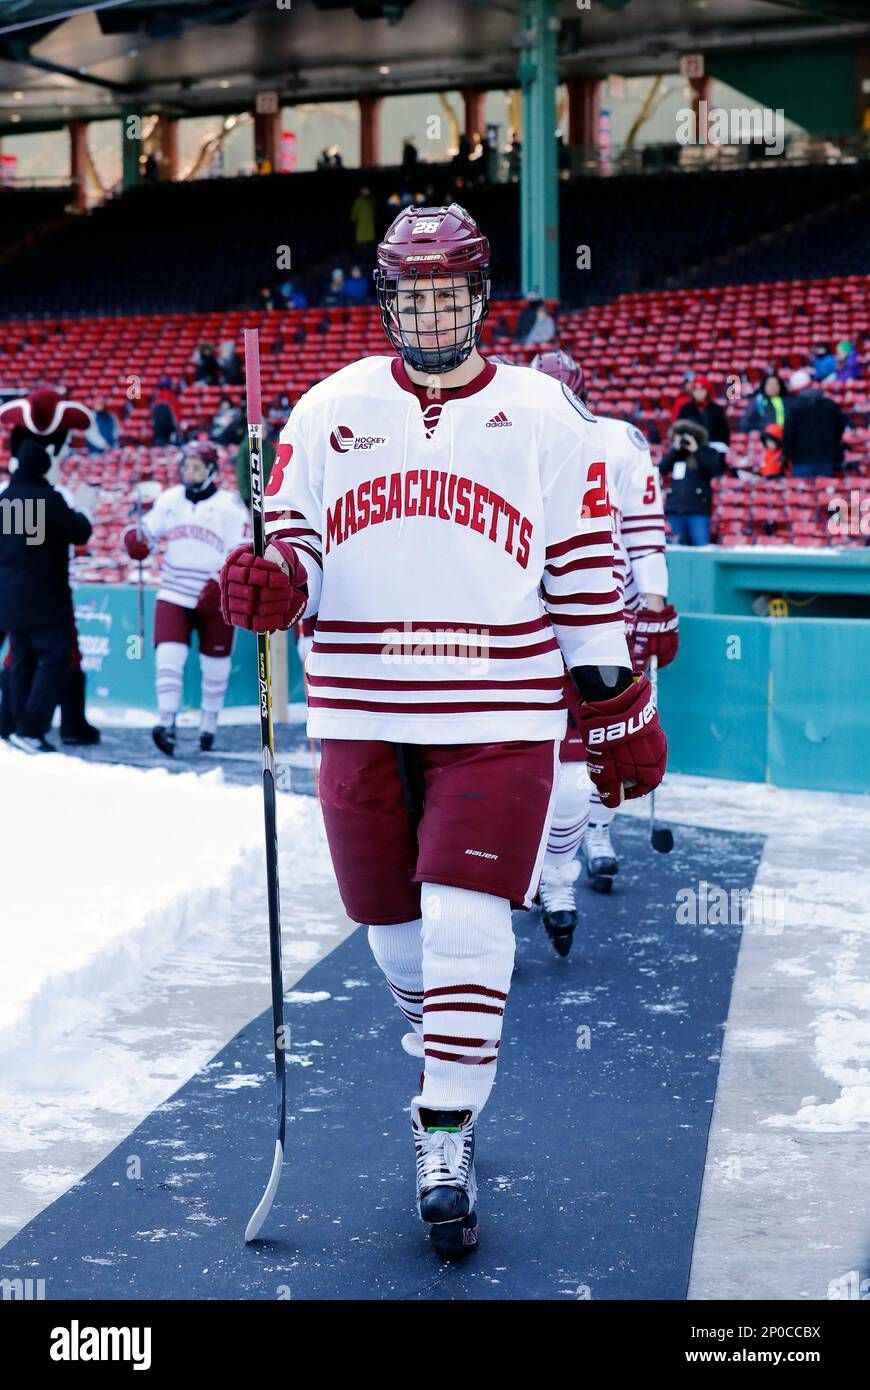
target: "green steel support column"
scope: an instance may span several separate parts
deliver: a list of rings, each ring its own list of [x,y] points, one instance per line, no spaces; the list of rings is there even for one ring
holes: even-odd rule
[[[559,298],[558,188],[556,140],[557,37],[559,28],[556,0],[523,0],[523,29],[524,43],[519,66],[519,79],[522,92],[522,154],[520,187],[521,203],[522,285],[524,295],[535,289],[545,298]]]
[[[139,161],[141,149],[142,116],[135,109],[122,108],[122,186],[125,191],[137,186],[140,182]]]

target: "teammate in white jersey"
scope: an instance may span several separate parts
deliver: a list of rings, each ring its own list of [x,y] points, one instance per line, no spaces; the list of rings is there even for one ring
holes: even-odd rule
[[[635,672],[643,671],[654,653],[661,668],[674,659],[678,643],[678,618],[673,606],[667,604],[668,585],[663,512],[659,478],[644,435],[636,426],[620,419],[598,415],[597,419],[606,460],[615,549],[615,572],[625,608],[626,630]],[[579,844],[590,887],[609,893],[619,865],[608,832],[616,808],[604,804],[582,768],[586,753],[573,727],[562,745],[560,786],[546,854],[540,894],[544,923],[559,954],[567,954],[577,919],[573,886],[580,872],[575,854]],[[536,355],[530,366],[566,384],[579,398],[585,400],[584,370],[566,351],[556,349]]]
[[[138,525],[129,526],[123,538],[127,553],[135,560],[144,559],[162,539],[167,543],[155,609],[154,634],[159,721],[152,732],[157,748],[173,757],[176,745],[176,718],[181,702],[183,675],[193,631],[198,632],[202,690],[200,745],[203,751],[211,751],[230,675],[234,631],[222,618],[218,577],[224,559],[250,532],[249,519],[240,498],[218,487],[218,455],[214,446],[203,441],[184,445],[181,463],[181,483],[164,491]]]
[[[487,365],[477,350],[489,295],[489,244],[469,215],[456,205],[401,212],[378,249],[377,290],[383,326],[398,357],[370,357],[340,370],[304,395],[281,435],[270,480],[266,559],[242,546],[227,559],[220,581],[225,616],[237,626],[271,632],[316,612],[314,641],[306,662],[310,733],[322,739],[321,802],[330,850],[346,911],[368,929],[368,940],[404,1018],[413,1026],[405,1047],[424,1060],[420,1092],[411,1102],[419,1213],[439,1251],[458,1255],[477,1243],[474,1127],[493,1085],[514,954],[510,904],[529,907],[540,877],[566,714],[563,686],[567,664],[582,691],[581,724],[591,749],[590,770],[607,802],[646,793],[661,781],[666,747],[645,679],[632,676],[616,585],[604,465],[593,420],[569,390],[539,374]]]

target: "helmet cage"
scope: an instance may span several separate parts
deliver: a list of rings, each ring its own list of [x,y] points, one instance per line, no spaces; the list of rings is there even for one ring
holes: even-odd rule
[[[374,275],[381,320],[390,343],[407,364],[418,371],[439,375],[457,368],[479,344],[484,321],[489,311],[490,282],[485,265],[476,270],[451,271],[448,265],[430,265],[425,270],[414,266],[387,270],[375,269]],[[461,290],[453,309],[439,307],[432,297],[442,293]],[[427,297],[421,302],[417,298],[400,300],[400,296],[416,295],[422,289]],[[435,339],[424,346],[421,338]]]

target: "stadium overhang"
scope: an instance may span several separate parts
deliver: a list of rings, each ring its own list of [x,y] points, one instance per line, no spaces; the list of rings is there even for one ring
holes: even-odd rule
[[[517,86],[522,47],[521,0],[91,0],[0,0],[0,132],[35,130],[62,119],[106,119],[133,108],[182,116],[228,113],[250,109],[258,92],[275,91],[283,104],[354,98],[365,91],[383,94]],[[594,0],[585,8],[574,0],[558,0],[558,76],[655,73],[674,70],[681,55],[698,51],[713,55],[759,53],[794,45],[870,43],[870,4],[857,0]]]

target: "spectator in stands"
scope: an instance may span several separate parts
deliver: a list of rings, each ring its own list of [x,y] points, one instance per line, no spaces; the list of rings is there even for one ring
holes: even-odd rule
[[[403,175],[412,177],[416,176],[419,159],[417,147],[415,146],[413,136],[404,137],[401,162],[401,170]]]
[[[332,146],[329,151],[330,164],[329,167],[333,169],[338,169],[343,167],[343,160],[339,146]]]
[[[837,365],[836,374],[836,380],[841,382],[859,379],[862,374],[862,368],[856,347],[848,340],[842,340],[837,345],[835,356]]]
[[[344,286],[344,302],[351,304],[361,304],[367,302],[369,295],[369,283],[359,265],[353,265]]]
[[[538,346],[552,341],[556,331],[555,322],[545,304],[541,303],[537,308],[535,320],[530,331],[524,341],[524,346]]]
[[[526,340],[537,319],[538,310],[542,303],[541,297],[537,290],[531,290],[527,300],[518,317],[514,334],[515,341],[521,343]]]
[[[209,438],[213,443],[229,445],[236,445],[242,440],[244,433],[240,409],[235,406],[229,396],[225,396],[220,399],[218,409],[212,419],[209,431]]]
[[[85,434],[89,453],[94,454],[102,453],[113,447],[117,443],[119,426],[117,416],[107,408],[105,401],[102,397],[97,397],[94,402],[93,409],[94,421]]]
[[[738,428],[741,432],[761,430],[768,424],[775,423],[782,427],[785,422],[787,389],[778,373],[772,372],[765,377],[760,388],[753,396],[741,418]]]
[[[681,387],[673,403],[671,417],[673,421],[682,418],[686,407],[692,403],[691,387],[694,380],[694,373],[690,371],[684,374]]]
[[[325,307],[333,307],[343,305],[345,301],[345,280],[344,271],[339,267],[335,267],[331,273],[330,281],[321,299],[321,305]]]
[[[194,381],[207,385],[218,385],[220,380],[220,371],[214,347],[210,342],[202,342],[194,351],[192,359],[195,365]]]
[[[316,165],[317,170],[325,170],[332,167],[331,162],[330,153],[328,149],[323,149]]]
[[[243,369],[242,364],[237,355],[234,339],[226,339],[221,342],[218,357],[218,363],[224,385],[237,385],[241,383],[243,378]]]
[[[293,281],[288,280],[279,285],[279,292],[287,308],[298,309],[304,309],[308,307],[308,301],[306,296],[303,291],[296,287]]]
[[[151,413],[153,434],[151,443],[156,447],[164,447],[177,441],[178,437],[178,419],[180,411],[177,397],[173,389],[170,378],[162,377],[158,384],[158,390],[153,400]]]
[[[710,446],[707,429],[694,418],[681,418],[672,424],[669,433],[673,445],[662,458],[660,468],[663,483],[669,486],[664,512],[677,543],[694,546],[710,544],[710,520],[712,508],[712,479],[721,476],[726,467],[721,453]]]
[[[559,177],[564,179],[569,178],[571,174],[572,160],[570,147],[566,144],[563,132],[559,129],[556,133],[557,157],[557,168]]]
[[[351,207],[350,219],[354,226],[354,234],[357,251],[363,253],[366,260],[370,259],[376,239],[375,212],[375,202],[369,186],[362,186]]]
[[[829,343],[820,343],[815,350],[812,362],[812,374],[818,382],[824,382],[836,375],[837,362]]]
[[[289,395],[285,392],[278,392],[274,398],[267,412],[267,423],[270,430],[274,432],[276,425],[279,432],[289,418],[292,411],[292,407]]]
[[[470,180],[472,147],[468,135],[462,134],[459,139],[457,150],[451,161],[451,170],[454,176],[461,176],[466,182]]]
[[[265,286],[259,291],[258,302],[259,307],[269,313],[275,309],[275,303],[274,292],[270,286]]]
[[[801,369],[792,373],[788,384],[792,397],[785,421],[783,439],[783,452],[794,476],[832,476],[841,469],[843,460],[843,435],[847,419],[837,403],[814,386],[809,370]]]
[[[781,476],[784,467],[783,450],[784,427],[780,424],[775,422],[767,422],[761,430],[761,440],[763,448],[762,460],[758,471],[760,476],[765,477]]]
[[[682,409],[680,418],[694,420],[705,427],[708,436],[709,446],[724,454],[727,450],[730,440],[730,431],[724,409],[715,401],[712,385],[707,378],[695,376],[691,384],[691,400]]]

